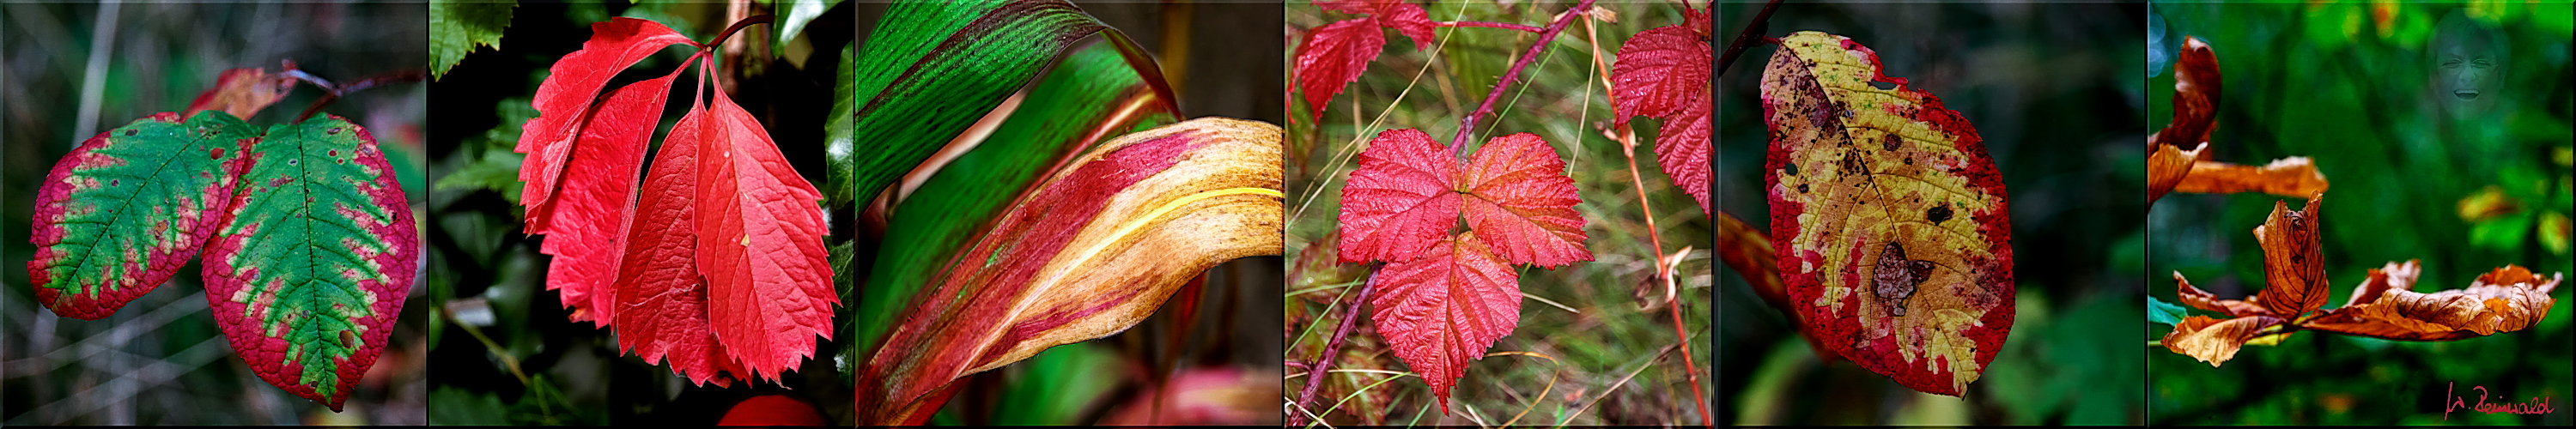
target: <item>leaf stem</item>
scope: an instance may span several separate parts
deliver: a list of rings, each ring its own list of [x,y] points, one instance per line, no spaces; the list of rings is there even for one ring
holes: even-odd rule
[[[1526,52],[1521,55],[1495,85],[1477,109],[1464,116],[1455,138],[1449,142],[1461,159],[1468,153],[1468,141],[1475,126],[1482,117],[1492,113],[1496,102],[1518,77],[1571,22],[1575,16],[1583,15],[1582,11],[1590,9],[1595,0],[1583,0],[1560,16],[1547,27],[1538,33],[1540,38]]]
[[[709,43],[698,45],[701,49],[713,49],[722,45],[729,37],[751,25],[771,23],[774,19],[774,15],[763,14],[743,19],[733,24],[723,31]]]
[[[1749,46],[1748,42],[1753,36],[1767,31],[1767,21],[1782,1],[1778,0],[1770,0],[1752,19],[1746,28],[1735,38],[1731,42],[1718,61],[1718,76],[1723,76],[1725,71],[1740,55]]]
[[[1319,389],[1339,350],[1351,332],[1359,315],[1358,309],[1364,305],[1372,285],[1363,284],[1347,307],[1335,332],[1329,339],[1323,352],[1309,368],[1310,375],[1297,403],[1300,407],[1311,409],[1318,397]],[[1305,415],[1292,415],[1292,421],[1286,426],[1306,426]],[[1322,418],[1317,416],[1318,422]]]
[[[417,82],[426,79],[425,73],[419,70],[404,70],[369,77],[345,85],[335,84],[326,79],[301,70],[293,60],[287,60],[282,63],[284,70],[281,74],[313,86],[326,92],[291,121],[301,123],[339,99],[362,90],[393,83]]]
[[[1515,30],[1532,33],[1540,33],[1545,30],[1538,27],[1518,24],[1475,21],[1435,21],[1435,26],[1441,28],[1494,28]]]

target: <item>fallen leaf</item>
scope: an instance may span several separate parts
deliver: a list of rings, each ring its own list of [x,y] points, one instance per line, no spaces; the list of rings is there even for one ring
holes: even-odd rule
[[[2193,316],[2187,318],[2160,341],[2164,347],[2177,353],[2188,355],[2217,367],[2229,360],[2247,343],[2263,335],[2265,329],[2285,323],[2285,319],[2268,316],[2251,316],[2222,319],[2200,316]]]
[[[2204,41],[2196,37],[2187,37],[2175,68],[2176,72],[2173,116],[2169,125],[2150,137],[2150,147],[2159,143],[2176,147],[2197,146],[2207,142],[2212,131],[2217,126],[2215,115],[2219,105],[2222,82],[2218,61],[2211,47]]]
[[[2402,285],[2413,281],[2415,261],[2401,265],[2393,263],[2386,270],[2374,270],[2373,280],[2381,278],[2380,272],[2390,272],[2387,282],[2365,282],[2356,293],[2356,304],[2329,311],[2303,325],[2308,329],[2395,340],[2422,341],[2446,341],[2528,329],[2546,316],[2555,299],[2549,295],[2564,277],[2561,273],[2542,278],[2522,267],[2509,265],[2481,275],[2467,288],[2426,294],[2407,290]],[[2358,300],[2371,291],[2378,295],[2369,301]]]
[[[2148,160],[2148,174],[2149,204],[2155,202],[2178,186],[2192,170],[2200,157],[2206,152],[2207,144],[2201,143],[2188,151],[2172,145],[2153,145]]]
[[[1960,396],[2002,348],[2014,317],[2010,212],[2003,183],[1972,125],[1929,93],[1905,86],[1905,80],[1884,76],[1874,51],[1849,39],[1817,32],[1800,32],[1782,39],[1764,74],[1761,92],[1772,139],[1764,169],[1776,258],[1797,311],[1838,354],[1910,388],[1929,393]],[[1894,89],[1880,89],[1871,82],[1895,83]]]
[[[2204,160],[2193,163],[2188,174],[2174,187],[2172,191],[2191,193],[2224,193],[2257,192],[2286,197],[2307,198],[2321,194],[2329,188],[2327,180],[2306,157],[2290,157],[2277,160],[2259,167]]]

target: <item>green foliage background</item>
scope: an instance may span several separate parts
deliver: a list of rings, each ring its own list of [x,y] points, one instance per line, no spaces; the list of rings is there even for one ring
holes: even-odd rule
[[[1720,275],[1720,420],[1733,424],[2142,424],[2143,356],[2135,343],[2105,332],[2145,331],[2140,295],[2146,283],[2142,141],[2149,130],[2142,122],[2146,84],[2141,76],[2143,4],[1804,4],[1781,4],[1762,36],[1777,37],[1808,29],[1847,36],[1877,51],[1889,76],[1910,79],[1911,87],[1931,92],[1974,124],[2007,184],[2014,237],[2017,317],[2002,352],[1961,398],[1918,393],[1847,362],[1821,366],[1791,318],[1761,299],[1731,268]],[[1761,75],[1776,45],[1751,46],[1718,79],[1718,208],[1769,234],[1763,165],[1768,143],[1759,91]],[[1722,38],[1735,38],[1763,5],[1751,2],[1720,5],[1717,26]]]
[[[308,424],[377,425],[421,424],[426,416],[425,320],[430,311],[426,282],[416,283],[382,355],[339,414],[265,383],[233,352],[208,310],[197,262],[104,320],[65,319],[35,303],[25,267],[35,250],[27,238],[36,191],[54,164],[84,139],[156,112],[182,111],[228,68],[280,69],[280,60],[294,60],[305,71],[339,83],[407,70],[426,71],[425,7],[415,4],[121,4],[110,21],[96,4],[11,4],[0,7],[0,105],[0,228],[0,424]],[[369,129],[389,159],[418,219],[424,219],[428,185],[423,161],[427,87],[405,82],[357,92],[325,108]],[[323,93],[300,83],[290,95],[247,121],[262,128],[291,121]],[[85,71],[93,59],[101,66],[94,108],[84,109]]]
[[[2309,156],[2332,184],[2320,209],[2323,254],[2332,292],[2327,307],[2340,307],[2369,269],[2391,262],[2422,259],[2418,293],[2466,287],[2478,275],[2509,263],[2543,274],[2572,272],[2564,221],[2551,230],[2542,219],[2570,214],[2571,117],[2576,117],[2570,82],[2570,5],[2479,2],[2463,4],[2156,4],[2173,47],[2187,34],[2207,40],[2219,58],[2224,85],[2210,151],[2221,161],[2253,165],[2288,156]],[[2298,334],[2273,347],[2250,346],[2219,368],[2161,348],[2148,348],[2150,420],[2160,424],[2571,424],[2565,401],[2576,389],[2569,358],[2576,353],[2576,331],[2570,331],[2569,286],[2562,284],[2550,314],[2530,330],[2451,342],[2401,342],[2335,335]],[[2171,303],[2176,299],[2170,273],[2179,272],[2221,297],[2249,296],[2263,288],[2262,258],[2252,234],[2278,200],[2299,206],[2305,200],[2256,194],[2216,195],[2168,194],[2149,215],[2151,295]],[[2497,87],[2485,96],[2504,97],[2489,114],[2461,123],[2442,118],[2425,88],[2437,66],[2427,51],[2442,15],[2464,9],[2508,40]],[[2489,219],[2463,219],[2458,202],[2491,185],[2520,204],[2517,210]],[[2557,412],[2540,416],[2476,413],[2477,385],[2489,389],[2494,403],[2547,397]],[[2173,75],[2169,67],[2148,82],[2152,125],[2169,122]],[[2444,403],[2463,396],[2467,404],[2446,417]],[[2160,339],[2171,327],[2156,323],[2143,336]]]
[[[1588,27],[1581,17],[1569,25],[1495,102],[1496,110],[1477,129],[1472,146],[1492,137],[1521,132],[1538,133],[1567,161],[1567,173],[1577,184],[1592,260],[1554,269],[1519,267],[1523,300],[1519,327],[1486,352],[1530,352],[1555,359],[1518,355],[1487,357],[1467,365],[1450,398],[1451,415],[1442,415],[1428,386],[1394,355],[1370,322],[1356,324],[1333,369],[1327,378],[1315,411],[1334,424],[1435,425],[1502,424],[1528,408],[1516,425],[1702,424],[1661,283],[1649,283],[1656,261],[1642,204],[1651,205],[1664,254],[1690,249],[1675,274],[1692,361],[1702,365],[1699,392],[1712,398],[1710,324],[1713,221],[1655,164],[1656,118],[1637,118],[1629,125],[1638,134],[1634,177],[1620,143],[1602,134],[1612,123],[1609,94],[1592,58],[1596,47],[1605,68],[1630,36],[1649,28],[1683,24],[1682,7],[1669,2],[1599,2],[1618,19]],[[1383,54],[1313,122],[1303,101],[1295,101],[1288,130],[1289,292],[1286,301],[1288,360],[1310,362],[1320,355],[1373,264],[1336,264],[1341,190],[1368,140],[1386,129],[1416,128],[1443,142],[1455,136],[1460,119],[1485,99],[1495,82],[1538,38],[1532,33],[1494,28],[1439,28],[1431,48],[1417,50],[1414,41],[1388,30]],[[1543,27],[1574,2],[1424,2],[1431,20],[1497,22]],[[1307,3],[1288,7],[1290,56],[1306,29],[1360,16],[1326,11]],[[1296,375],[1284,383],[1291,403],[1305,388],[1308,377]],[[1639,195],[1633,177],[1642,178],[1645,195]]]

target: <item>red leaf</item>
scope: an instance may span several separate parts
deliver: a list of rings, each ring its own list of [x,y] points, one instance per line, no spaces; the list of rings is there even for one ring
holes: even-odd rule
[[[630,229],[613,294],[620,310],[614,314],[620,351],[632,351],[648,363],[658,363],[666,358],[675,372],[699,384],[730,385],[731,378],[718,373],[742,376],[744,372],[714,335],[708,316],[709,295],[694,262],[697,219],[695,209],[699,144],[665,143],[646,176],[639,204],[634,210],[631,224],[645,227]],[[708,112],[694,105],[669,133],[667,142],[700,142]]]
[[[1372,322],[1387,340],[1393,351],[1429,384],[1447,414],[1450,392],[1468,364],[1483,357],[1485,351],[1516,328],[1522,295],[1517,288],[1517,274],[1472,231],[1427,247],[1427,254],[1418,259],[1388,264],[1371,279]]]
[[[559,290],[564,306],[574,309],[573,320],[587,320],[602,326],[611,324],[616,307],[613,294],[603,290],[618,274],[619,258],[625,250],[626,228],[634,208],[637,177],[677,72],[624,87],[613,92],[582,127],[564,162],[560,190],[549,204],[534,207],[537,215],[531,218],[531,231],[548,235],[539,250],[554,257],[548,268],[546,288]],[[536,219],[552,219],[547,229],[535,228]]]
[[[551,66],[549,76],[541,82],[532,103],[540,115],[525,124],[515,152],[530,155],[520,169],[520,179],[526,183],[523,193],[523,205],[527,207],[529,234],[544,234],[550,232],[551,220],[541,214],[550,203],[583,117],[587,117],[595,99],[610,79],[624,69],[671,45],[695,42],[659,23],[634,18],[616,18],[592,25],[593,35],[580,50],[567,55]]]
[[[715,335],[756,379],[773,379],[814,353],[815,335],[830,339],[833,307],[839,304],[822,239],[826,234],[819,192],[792,168],[756,119],[729,100],[721,91],[711,91],[712,108],[700,136],[697,178],[697,264],[707,281],[710,300],[709,318]]]
[[[1418,5],[1398,0],[1343,0],[1341,1],[1325,1],[1317,4],[1325,9],[1338,12],[1371,15],[1370,19],[1387,29],[1392,29],[1414,40],[1418,50],[1425,49],[1435,40],[1432,31],[1437,25],[1429,18],[1425,9]]]
[[[1371,19],[1356,19],[1336,22],[1309,31],[1299,46],[1294,71],[1299,90],[1303,92],[1313,118],[1320,118],[1325,105],[1349,83],[1354,82],[1383,48],[1385,39],[1378,25]]]
[[[1397,129],[1381,132],[1360,155],[1357,168],[1344,188],[1339,222],[1343,232],[1339,247],[1340,259],[1345,262],[1361,262],[1373,260],[1409,260],[1420,257],[1432,244],[1446,238],[1457,222],[1461,205],[1460,196],[1449,187],[1458,170],[1455,159],[1447,147],[1434,141],[1426,134],[1416,129]]]
[[[1473,156],[1462,177],[1467,194],[1463,201],[1464,216],[1473,229],[1484,236],[1498,254],[1512,262],[1554,267],[1593,259],[1585,245],[1584,219],[1573,207],[1580,202],[1574,181],[1564,174],[1565,164],[1551,146],[1534,134],[1518,133],[1492,139]]]
[[[1663,170],[1707,212],[1713,212],[1710,200],[1710,146],[1712,99],[1711,47],[1706,39],[1708,22],[1704,14],[1687,10],[1687,24],[1662,27],[1642,31],[1621,46],[1611,74],[1614,115],[1616,126],[1626,127],[1631,118],[1642,115],[1658,118],[1663,122],[1656,147],[1657,159]]]

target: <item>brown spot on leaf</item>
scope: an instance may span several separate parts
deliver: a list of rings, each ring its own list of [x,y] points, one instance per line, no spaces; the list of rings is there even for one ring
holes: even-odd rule
[[[1912,296],[1923,282],[1927,280],[1934,265],[1929,261],[1908,259],[1902,244],[1890,241],[1879,255],[1876,265],[1874,288],[1875,293],[1891,307],[1890,313],[1895,316],[1902,316],[1906,314],[1905,301]]]
[[[1838,165],[1841,173],[1846,176],[1860,176],[1869,173],[1866,162],[1858,151],[1845,151],[1841,160]]]
[[[1888,151],[1895,151],[1901,146],[1901,138],[1894,134],[1890,133],[1891,134],[1883,134],[1882,149]]]
[[[1927,209],[1925,214],[1925,218],[1936,225],[1951,218],[1953,213],[1947,202],[1940,205]]]

